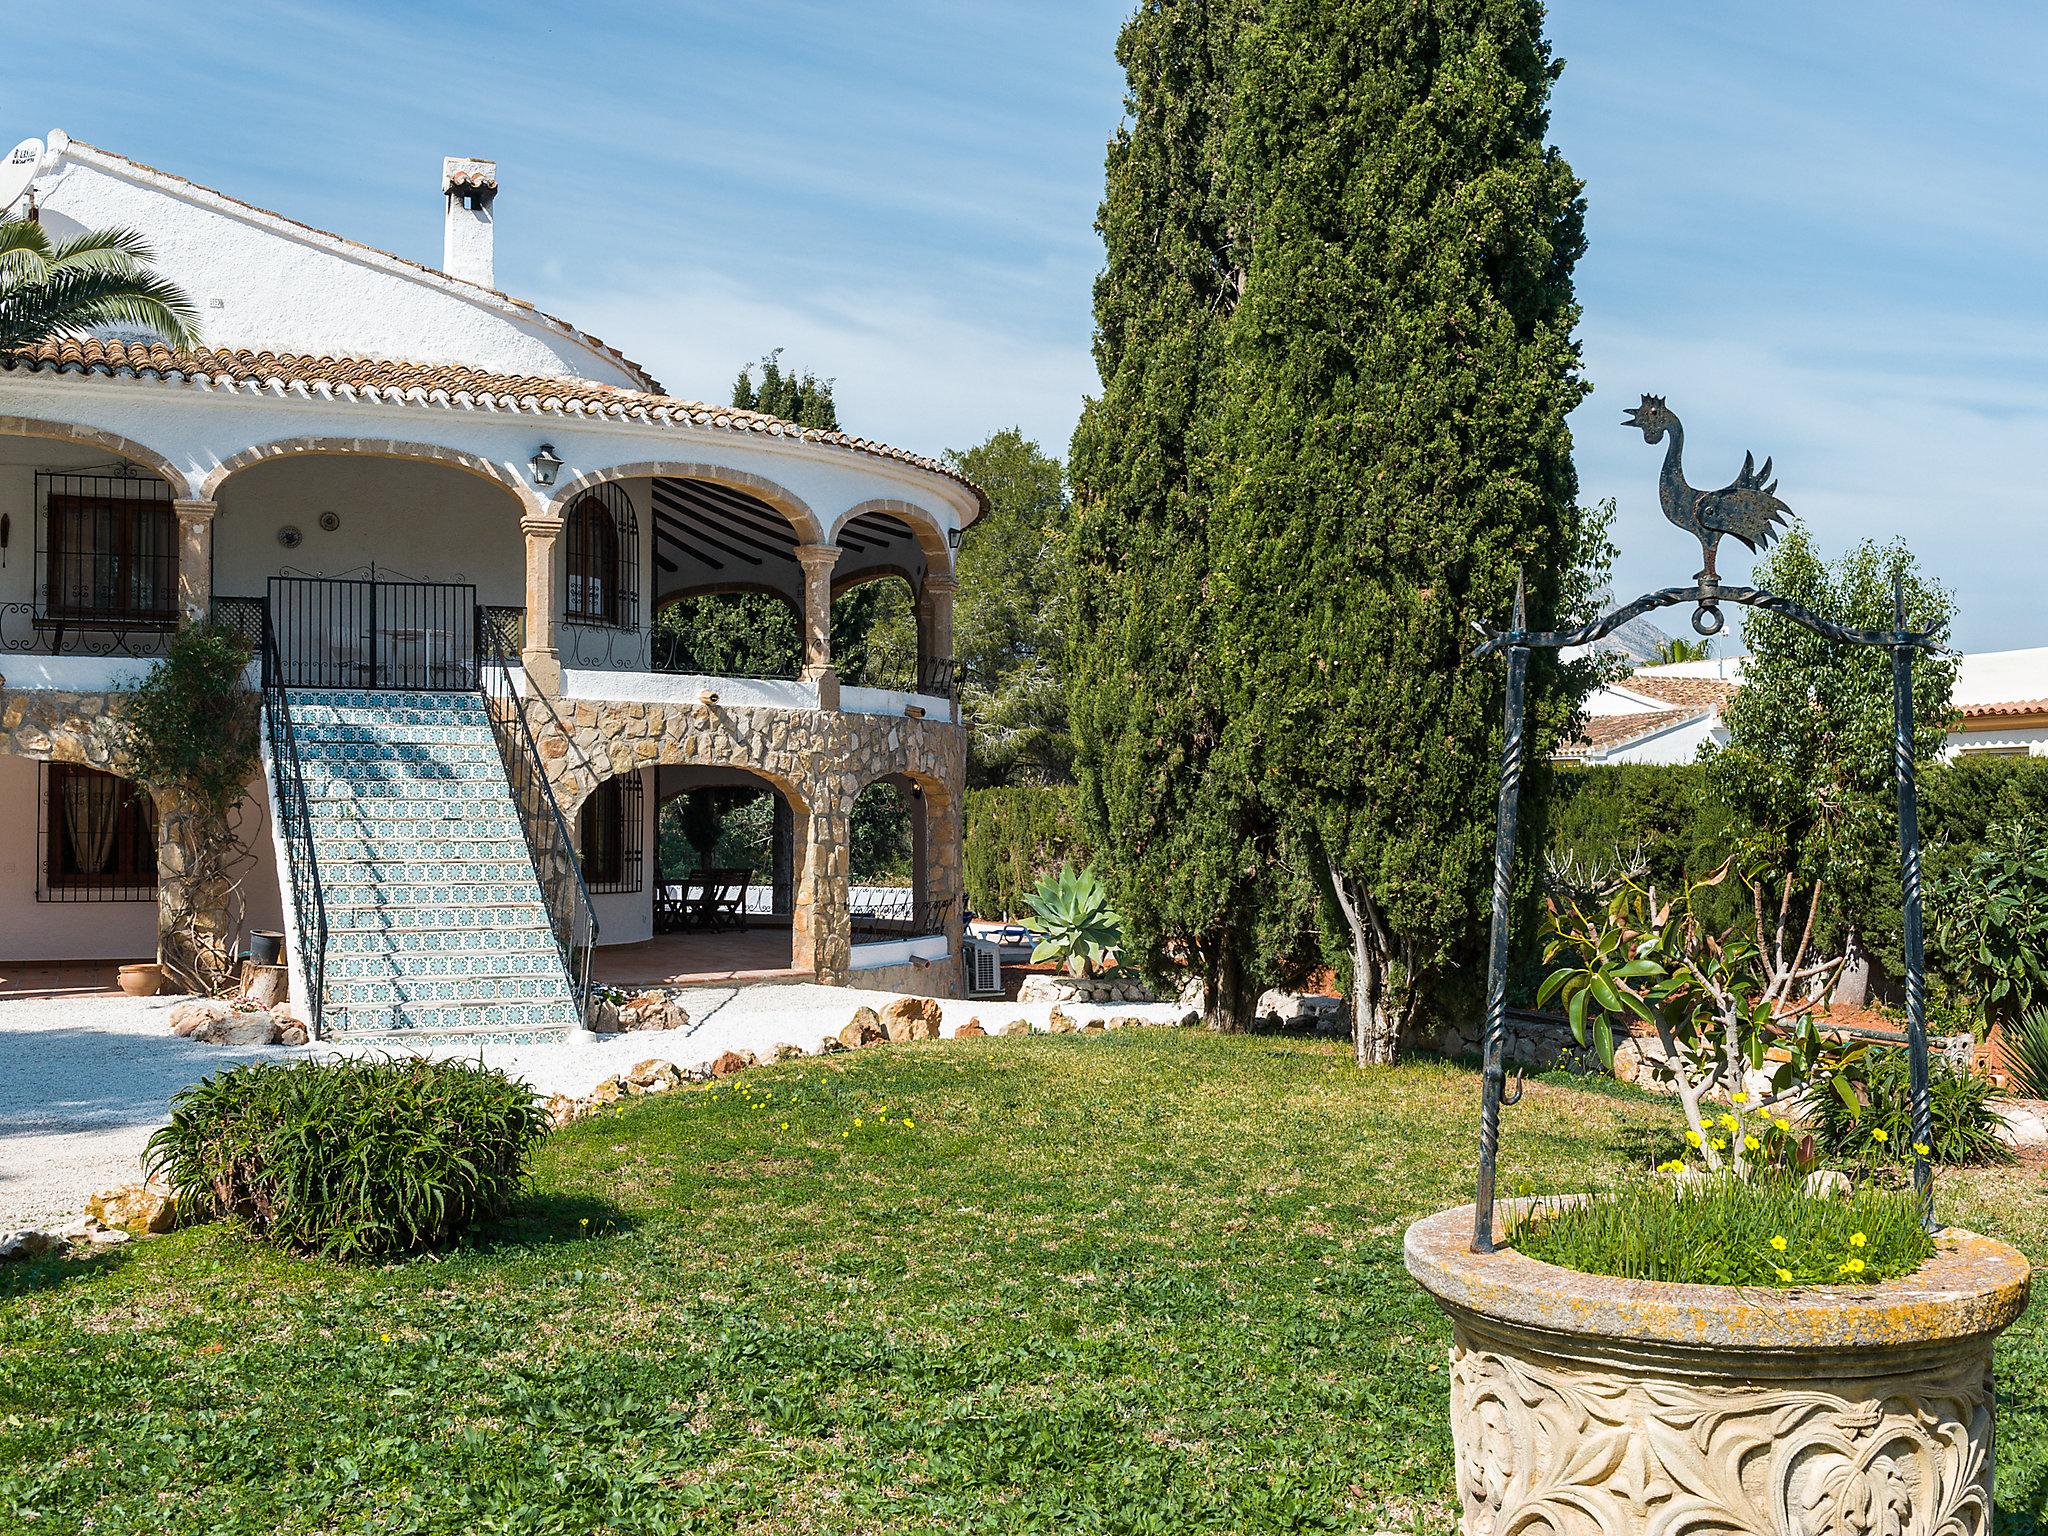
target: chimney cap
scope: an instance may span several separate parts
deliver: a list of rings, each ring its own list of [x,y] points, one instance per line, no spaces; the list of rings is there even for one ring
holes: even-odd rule
[[[498,186],[495,161],[472,157],[448,156],[443,160],[444,193],[465,192],[495,192]]]

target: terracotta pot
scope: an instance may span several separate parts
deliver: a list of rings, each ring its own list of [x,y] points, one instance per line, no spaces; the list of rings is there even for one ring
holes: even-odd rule
[[[1939,1234],[1935,1255],[1917,1273],[1875,1285],[1771,1290],[1629,1281],[1565,1270],[1505,1249],[1484,1256],[1471,1252],[1472,1206],[1420,1220],[1406,1233],[1405,1265],[1452,1322],[1450,1415],[1465,1536],[1652,1536],[1656,1533],[1846,1536],[1879,1530],[1914,1536],[1989,1536],[1992,1512],[1992,1340],[2025,1309],[2031,1271],[2011,1246],[1954,1228]],[[1510,1220],[1523,1202],[1503,1202]]]
[[[161,990],[164,978],[161,966],[154,962],[124,965],[119,968],[117,974],[118,985],[125,994],[137,997],[154,996]]]

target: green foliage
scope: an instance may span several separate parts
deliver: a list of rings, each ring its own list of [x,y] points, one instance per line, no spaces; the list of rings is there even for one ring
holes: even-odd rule
[[[1696,765],[1619,764],[1561,765],[1551,778],[1547,809],[1546,886],[1559,895],[1593,895],[1625,874],[1654,889],[1671,890],[1708,876],[1727,859],[1728,814],[1708,793],[1703,769]],[[1746,904],[1746,892],[1728,889],[1722,927],[1734,921]]]
[[[1928,906],[1933,918],[1932,948],[1941,956],[1944,975],[1992,1021],[2009,1023],[2048,1000],[2048,820],[2002,821],[1989,827],[1984,844],[1965,861],[1947,863],[1932,885]]]
[[[1725,868],[1662,899],[1635,881],[1624,881],[1603,906],[1588,910],[1575,902],[1550,903],[1544,957],[1553,967],[1537,994],[1538,1007],[1561,1001],[1575,1039],[1611,1067],[1615,1050],[1613,1024],[1638,1021],[1654,1029],[1662,1050],[1645,1068],[1673,1085],[1688,1123],[1688,1142],[1711,1172],[1744,1176],[1780,1152],[1789,1127],[1769,1096],[1749,1091],[1759,1077],[1773,1094],[1789,1092],[1808,1080],[1829,1050],[1810,1011],[1794,1005],[1770,982],[1758,944],[1740,929],[1718,931],[1702,917],[1698,896],[1730,878]],[[1707,1106],[1713,1095],[1725,1106],[1716,1114]]]
[[[1017,786],[969,790],[965,806],[964,878],[969,906],[979,915],[997,918],[1017,917],[1026,910],[1030,891],[1066,863],[1088,863],[1091,854],[1081,827],[1078,792],[1068,786]]]
[[[1122,945],[1122,918],[1110,904],[1109,896],[1091,865],[1077,873],[1071,865],[1064,865],[1057,876],[1041,882],[1027,898],[1041,937],[1031,956],[1032,962],[1057,961],[1078,977],[1098,974],[1113,964]]]
[[[135,780],[156,791],[178,793],[214,820],[223,819],[240,800],[259,764],[258,700],[243,678],[251,656],[246,640],[226,629],[188,625],[174,634],[163,658],[154,664],[124,701],[130,771]]]
[[[1774,891],[1791,878],[1789,931],[1797,935],[1813,906],[1815,942],[1824,953],[1840,953],[1852,933],[1895,975],[1903,968],[1898,942],[1899,885],[1891,660],[1882,648],[1839,645],[1785,618],[1753,611],[1746,620],[1743,684],[1723,711],[1728,744],[1704,754],[1711,791],[1729,810],[1741,864]],[[1908,627],[1943,628],[1954,612],[1949,594],[1921,575],[1913,555],[1900,543],[1862,543],[1831,566],[1822,562],[1803,526],[1795,524],[1755,569],[1755,583],[1847,626],[1890,629],[1894,621],[1893,580],[1904,580]],[[1914,660],[1915,757],[1931,764],[1945,743],[1955,659],[1919,652]]]
[[[965,533],[956,561],[955,653],[961,667],[963,709],[969,726],[968,783],[974,787],[1071,782],[1073,749],[1061,666],[1067,630],[1061,567],[1066,501],[1060,462],[1012,427],[998,432],[974,448],[947,451],[946,462],[985,490],[991,506]]]
[[[755,364],[742,369],[735,382],[731,400],[735,406],[773,416],[809,428],[830,431],[841,430],[833,395],[833,380],[821,380],[807,371],[785,370],[781,364],[782,348],[776,348]],[[759,367],[762,377],[756,382],[754,368]]]
[[[1805,1194],[1796,1176],[1780,1175],[1752,1180],[1721,1178],[1694,1185],[1642,1178],[1592,1200],[1540,1202],[1513,1224],[1508,1241],[1528,1257],[1584,1273],[1667,1283],[1756,1286],[1868,1285],[1910,1274],[1933,1255],[1933,1241],[1922,1226],[1917,1201],[1911,1192],[1865,1183],[1846,1199]]]
[[[1065,536],[1069,704],[1085,826],[1125,916],[1133,960],[1155,978],[1188,967],[1207,984],[1212,1024],[1228,1029],[1249,1028],[1265,961],[1257,939],[1264,906],[1280,899],[1281,841],[1242,749],[1226,747],[1233,659],[1217,631],[1209,554],[1215,496],[1195,464],[1221,402],[1224,332],[1244,275],[1225,152],[1243,7],[1215,0],[1170,7],[1140,6],[1121,30],[1116,54],[1126,74],[1125,118],[1108,147],[1105,194],[1097,219],[1107,262],[1094,287],[1095,351],[1101,394],[1085,403],[1068,458],[1073,497]]]
[[[909,690],[916,684],[919,640],[914,597],[908,580],[893,575],[862,582],[835,595],[832,607],[832,637],[834,669],[845,684]]]
[[[1682,637],[1668,638],[1657,650],[1651,664],[1662,665],[1703,661],[1711,658],[1713,641],[1707,637],[1692,642]]]
[[[527,1156],[545,1129],[541,1106],[529,1087],[479,1065],[412,1059],[251,1063],[207,1078],[174,1096],[169,1123],[150,1139],[147,1160],[175,1192],[181,1211],[198,1220],[233,1218],[282,1248],[343,1261],[372,1260],[443,1246],[480,1218],[501,1214],[522,1183]]]
[[[902,790],[895,783],[879,780],[861,789],[849,817],[849,876],[853,883],[883,885],[912,883],[913,836],[912,811]]]
[[[2021,1097],[2048,1100],[2048,1008],[2034,1008],[2003,1029],[2001,1036],[2004,1059],[2013,1090]]]
[[[0,353],[56,337],[107,327],[133,327],[155,332],[174,348],[197,348],[197,307],[180,288],[150,270],[155,253],[140,231],[119,227],[82,233],[55,243],[39,223],[29,220],[0,220]]]
[[[1265,806],[1325,879],[1353,967],[1354,1035],[1361,1058],[1386,1059],[1432,992],[1482,964],[1505,668],[1472,660],[1473,625],[1506,620],[1521,570],[1539,625],[1579,610],[1603,584],[1604,517],[1579,506],[1567,415],[1586,393],[1571,332],[1578,318],[1571,274],[1585,244],[1579,181],[1547,139],[1549,91],[1557,70],[1534,6],[1516,0],[1278,0],[1261,7],[1241,38],[1222,168],[1232,227],[1243,236],[1241,296],[1227,324],[1223,400],[1204,430],[1198,483],[1218,487],[1221,505],[1209,528],[1220,664],[1233,699],[1225,745],[1243,760]],[[1547,652],[1531,668],[1531,758],[1539,765],[1595,676],[1591,660],[1561,665]]]
[[[685,596],[662,604],[653,617],[652,644],[655,661],[661,670],[719,676],[796,676],[804,660],[802,619],[785,598],[768,592],[742,592]]]
[[[1812,1094],[1811,1121],[1816,1143],[1826,1155],[1872,1167],[1910,1167],[1915,1159],[1910,1089],[1910,1058],[1905,1048],[1876,1047],[1856,1053],[1828,1076],[1836,1091]],[[2000,1165],[2012,1161],[1996,1108],[2003,1096],[1988,1077],[1936,1057],[1930,1059],[1930,1096],[1934,1134],[1932,1157],[1941,1164],[1956,1166]]]

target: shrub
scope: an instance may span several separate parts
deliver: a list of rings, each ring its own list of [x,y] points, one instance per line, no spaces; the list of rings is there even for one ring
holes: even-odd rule
[[[1848,1199],[1807,1195],[1796,1177],[1779,1174],[1744,1180],[1724,1176],[1693,1184],[1641,1179],[1612,1194],[1573,1203],[1540,1201],[1510,1226],[1509,1242],[1530,1258],[1591,1274],[1674,1283],[1771,1286],[1874,1283],[1913,1272],[1932,1254],[1933,1244],[1922,1225],[1917,1201],[1910,1190],[1864,1185]]]
[[[1071,866],[1064,866],[1056,878],[1042,882],[1030,897],[1034,923],[1041,936],[1030,957],[1034,963],[1055,959],[1077,977],[1098,974],[1116,959],[1122,943],[1122,917],[1110,906],[1109,897],[1091,866],[1077,874]]]
[[[180,1208],[198,1219],[234,1218],[279,1246],[338,1260],[374,1259],[443,1245],[480,1217],[500,1214],[522,1182],[526,1158],[545,1128],[541,1105],[528,1087],[481,1065],[409,1059],[249,1064],[209,1077],[173,1098],[170,1123],[151,1138],[146,1158],[174,1189]]]
[[[2033,1099],[2048,1099],[2048,1008],[2036,1008],[2004,1030],[2002,1037],[2006,1066],[2013,1089],[2020,1096]]]
[[[1019,917],[1028,910],[1029,896],[1036,886],[1068,863],[1086,863],[1092,854],[1080,825],[1078,794],[1072,786],[1010,786],[968,792],[965,804],[964,874],[968,903],[977,914],[999,918]]]
[[[1817,1090],[1812,1096],[1812,1128],[1817,1145],[1827,1155],[1873,1167],[1908,1166],[1913,1160],[1913,1131],[1910,1092],[1910,1057],[1903,1047],[1883,1047],[1856,1052],[1835,1074],[1846,1078],[1850,1093]],[[1930,1092],[1934,1131],[1933,1158],[1944,1164],[1977,1166],[2010,1162],[2012,1154],[2000,1134],[2002,1123],[1994,1107],[2002,1095],[1988,1078],[1938,1057],[1930,1060]]]
[[[1996,821],[1987,829],[1983,843],[1968,858],[1947,863],[1933,881],[1930,896],[1935,951],[1943,957],[1945,975],[1990,1018],[2009,1023],[2048,999],[2048,819]]]

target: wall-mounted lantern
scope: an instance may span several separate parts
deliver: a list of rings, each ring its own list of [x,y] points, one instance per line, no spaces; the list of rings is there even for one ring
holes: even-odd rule
[[[536,484],[544,488],[553,486],[564,461],[556,454],[551,444],[543,443],[535,452],[530,462],[531,473]]]
[[[947,543],[950,550],[957,550],[960,546],[962,531],[959,527],[955,526],[949,528],[947,532]]]

